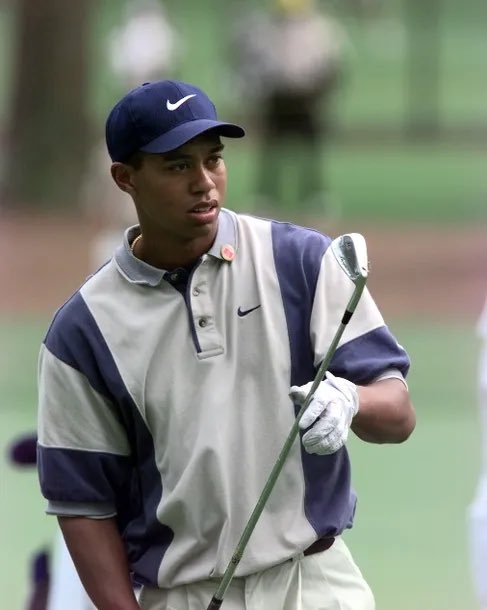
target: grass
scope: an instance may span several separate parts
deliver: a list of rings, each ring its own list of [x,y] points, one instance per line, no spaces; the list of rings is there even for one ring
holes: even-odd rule
[[[409,610],[413,608],[427,608],[431,610],[473,610],[475,606],[468,567],[468,556],[466,542],[466,507],[473,494],[476,453],[471,449],[473,437],[477,441],[474,414],[461,412],[443,417],[419,413],[418,429],[408,443],[400,447],[386,447],[352,446],[352,459],[355,466],[355,480],[359,498],[355,527],[346,537],[358,563],[375,592],[378,609]],[[421,401],[421,396],[416,396],[418,407],[428,408]],[[451,438],[455,447],[452,451]]]
[[[413,608],[433,610],[471,610],[475,608],[469,571],[467,547],[466,509],[473,496],[480,459],[475,390],[475,377],[477,348],[472,328],[457,325],[448,328],[439,324],[423,324],[398,327],[395,331],[409,350],[413,363],[410,388],[417,411],[417,429],[406,444],[398,446],[372,446],[353,440],[350,444],[355,483],[359,497],[355,528],[346,537],[359,565],[376,593],[378,610],[409,610]]]
[[[430,610],[473,610],[474,605],[469,573],[466,543],[465,512],[473,493],[479,463],[477,414],[475,407],[475,376],[477,347],[473,328],[463,323],[433,324],[408,320],[392,324],[393,330],[408,349],[413,361],[410,388],[417,409],[418,427],[407,444],[396,446],[367,445],[352,438],[350,448],[354,469],[354,482],[359,498],[355,528],[345,535],[355,557],[374,590],[380,610],[407,610],[423,608]],[[2,485],[0,559],[3,569],[0,573],[0,588],[4,593],[4,605],[12,610],[21,610],[26,593],[27,561],[31,551],[52,541],[55,522],[43,514],[44,502],[39,495],[35,472],[19,472],[5,462],[6,446],[16,435],[33,430],[35,426],[35,381],[37,352],[46,328],[45,319],[5,319],[0,322],[1,352],[0,380],[3,402],[0,417],[0,464]]]

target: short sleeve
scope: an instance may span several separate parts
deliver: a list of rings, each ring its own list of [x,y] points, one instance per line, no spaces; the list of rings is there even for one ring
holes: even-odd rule
[[[365,288],[357,307],[344,331],[329,367],[333,373],[360,384],[369,383],[388,370],[397,369],[405,378],[409,369],[410,361],[406,352],[387,327],[380,312],[369,291]],[[347,305],[355,288],[353,282],[344,274],[332,253],[332,249],[328,247],[323,257],[316,287],[310,323],[310,334],[313,347],[316,367],[322,362],[340,324]]]

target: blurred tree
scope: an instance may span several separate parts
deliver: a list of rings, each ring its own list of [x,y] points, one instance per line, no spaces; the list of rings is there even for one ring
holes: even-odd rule
[[[17,0],[17,49],[14,55],[17,63],[14,67],[14,88],[7,139],[6,162],[4,182],[6,204],[16,208],[44,208],[76,205],[82,178],[83,163],[87,161],[91,142],[90,128],[87,109],[89,92],[88,71],[88,52],[91,0],[79,0],[67,3],[63,0]]]

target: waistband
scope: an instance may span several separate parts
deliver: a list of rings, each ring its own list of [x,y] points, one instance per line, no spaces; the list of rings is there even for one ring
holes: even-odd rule
[[[303,551],[303,555],[306,556],[322,552],[328,550],[332,546],[335,541],[335,537],[325,537],[319,539],[312,544],[306,549]]]

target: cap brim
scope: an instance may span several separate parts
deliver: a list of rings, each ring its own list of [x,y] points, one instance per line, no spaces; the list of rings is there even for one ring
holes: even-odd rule
[[[197,119],[180,125],[168,132],[153,140],[146,145],[140,148],[141,151],[151,153],[164,153],[175,149],[183,145],[190,140],[203,133],[210,130],[214,130],[219,135],[231,138],[240,138],[244,136],[245,132],[243,128],[235,124],[206,119]]]

